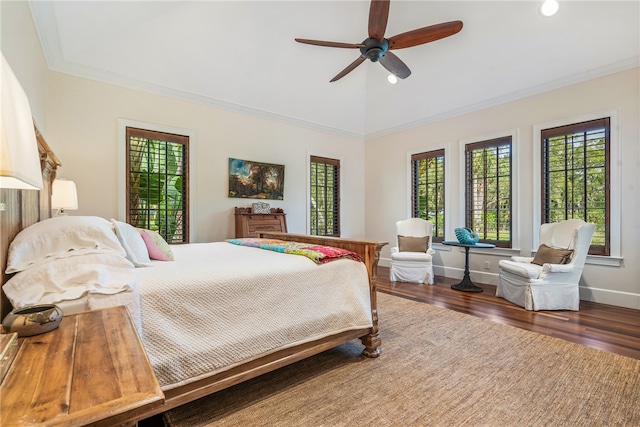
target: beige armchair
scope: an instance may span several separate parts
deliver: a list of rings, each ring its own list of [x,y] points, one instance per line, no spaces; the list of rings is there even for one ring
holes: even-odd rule
[[[432,256],[435,252],[432,248],[432,223],[420,218],[411,218],[396,222],[397,238],[397,245],[391,248],[391,257],[390,280],[402,282],[425,283],[434,284],[434,279],[432,261]]]
[[[504,298],[528,310],[579,310],[579,283],[596,225],[577,219],[571,219],[556,223],[542,224],[540,231],[540,246],[534,257],[513,257],[509,260],[500,260],[499,265],[499,281],[496,292],[496,296]]]

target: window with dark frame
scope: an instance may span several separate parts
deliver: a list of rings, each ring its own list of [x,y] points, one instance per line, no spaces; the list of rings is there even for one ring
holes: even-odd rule
[[[494,244],[498,247],[512,248],[512,193],[511,176],[512,170],[511,161],[512,140],[511,135],[490,140],[467,144],[465,148],[466,174],[465,209],[466,214],[465,226],[470,228],[478,234],[481,242]]]
[[[444,179],[445,165],[444,149],[437,150],[411,155],[412,173],[412,217],[421,218],[432,222],[432,242],[440,242],[444,241],[445,219],[444,221],[445,207],[445,183]]]
[[[127,222],[136,227],[157,231],[168,243],[189,243],[188,205],[188,157],[189,136],[185,136],[142,129],[127,127],[126,132],[127,203],[126,208]]]
[[[310,156],[310,191],[311,197],[310,204],[310,234],[313,235],[340,237],[340,160],[314,156]]]
[[[610,153],[610,117],[541,130],[542,162],[542,214],[541,218],[543,223],[549,223],[576,218],[595,224],[595,230],[590,249],[588,254],[610,256]]]

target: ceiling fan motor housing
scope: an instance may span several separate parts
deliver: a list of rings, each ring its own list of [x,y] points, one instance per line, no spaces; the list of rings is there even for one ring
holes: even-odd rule
[[[389,48],[389,43],[386,38],[381,41],[374,38],[368,38],[361,43],[365,46],[360,47],[361,54],[366,57],[373,62],[378,62],[385,54]]]

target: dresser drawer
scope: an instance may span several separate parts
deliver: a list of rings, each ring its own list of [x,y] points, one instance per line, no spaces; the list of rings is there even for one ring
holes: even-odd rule
[[[250,233],[254,233],[260,231],[282,231],[281,223],[278,218],[274,218],[270,219],[264,218],[265,219],[251,221],[251,219],[248,223],[248,229]]]

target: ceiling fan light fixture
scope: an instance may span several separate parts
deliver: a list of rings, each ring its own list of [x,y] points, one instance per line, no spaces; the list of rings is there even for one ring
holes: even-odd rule
[[[540,11],[542,15],[547,16],[547,17],[552,16],[558,11],[559,7],[557,0],[545,0],[541,6]]]
[[[387,78],[388,82],[393,85],[397,84],[398,80],[398,79],[395,75],[391,74],[389,74]]]

